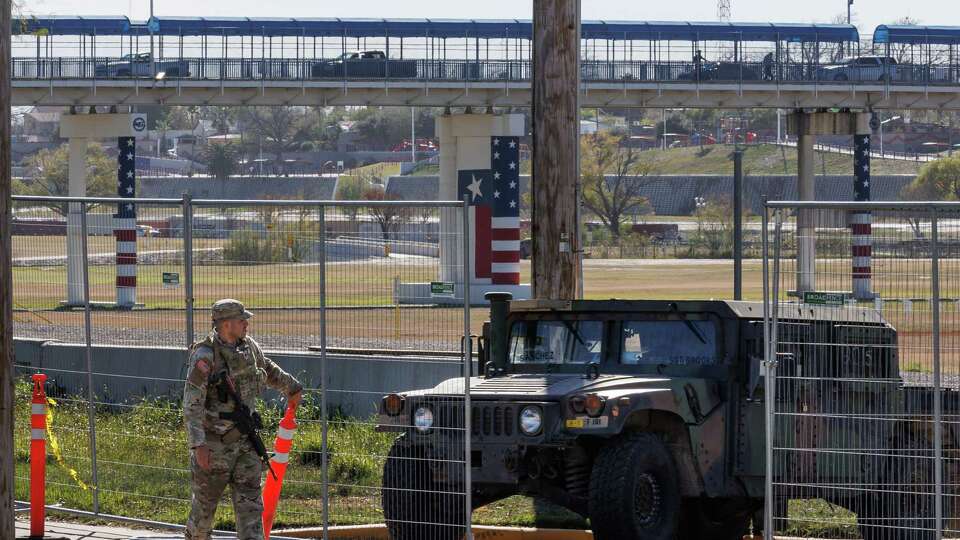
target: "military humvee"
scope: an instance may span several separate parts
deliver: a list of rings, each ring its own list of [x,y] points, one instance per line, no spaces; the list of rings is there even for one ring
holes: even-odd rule
[[[762,304],[719,301],[509,301],[509,295],[490,294],[491,316],[480,341],[480,373],[471,379],[471,492],[473,508],[516,494],[538,495],[588,517],[597,540],[698,538],[724,540],[741,539],[753,519],[754,529],[762,526],[765,468],[765,403],[761,372],[764,342]],[[854,411],[881,403],[892,414],[912,403],[933,403],[925,388],[905,388],[901,383],[877,385],[870,381],[900,381],[895,330],[872,310],[795,307],[781,309],[777,412]],[[385,396],[380,406],[379,430],[401,432],[384,467],[382,504],[393,539],[461,539],[464,529],[463,379],[458,377],[431,389]],[[790,485],[791,498],[822,498],[856,512],[861,531],[867,540],[933,539],[929,521],[935,510],[917,493],[929,493],[933,478],[932,460],[908,459],[895,453],[848,452],[784,453],[775,467],[775,481]],[[825,421],[830,415],[784,414],[777,419],[778,441],[795,448],[930,448],[928,423]],[[896,483],[903,489],[867,491],[861,486]],[[825,483],[856,488],[818,490]],[[784,516],[786,500],[773,501],[781,508],[776,515]],[[863,385],[832,382],[863,379]],[[891,522],[889,515],[912,518]]]

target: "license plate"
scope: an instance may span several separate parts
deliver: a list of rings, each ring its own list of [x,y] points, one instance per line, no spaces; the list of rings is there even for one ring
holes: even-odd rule
[[[604,428],[608,427],[608,417],[606,416],[596,418],[586,417],[579,417],[565,420],[566,428],[574,429]]]

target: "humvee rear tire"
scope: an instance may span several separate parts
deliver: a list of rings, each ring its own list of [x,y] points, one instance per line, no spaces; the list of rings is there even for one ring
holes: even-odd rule
[[[410,445],[407,436],[403,435],[396,440],[390,451],[384,466],[382,498],[382,506],[390,538],[394,540],[461,540],[465,533],[465,503],[461,486],[442,484],[433,481],[429,458],[423,448]]]
[[[591,477],[589,503],[589,515],[594,536],[598,540],[672,540],[677,537],[681,512],[681,502],[677,468],[669,449],[658,435],[647,433],[634,433],[613,441],[599,453],[594,464]]]

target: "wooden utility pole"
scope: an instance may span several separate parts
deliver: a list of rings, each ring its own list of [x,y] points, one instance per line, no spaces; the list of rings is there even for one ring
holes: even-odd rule
[[[15,538],[15,529],[13,505],[14,477],[13,454],[14,450],[13,341],[12,297],[13,293],[12,278],[12,241],[10,232],[12,219],[11,136],[11,84],[10,80],[11,66],[11,0],[0,0],[0,472],[0,538]]]
[[[533,248],[532,259],[532,285],[534,298],[576,299],[580,290],[579,185],[579,105],[580,59],[580,0],[533,0],[533,116],[532,225]]]

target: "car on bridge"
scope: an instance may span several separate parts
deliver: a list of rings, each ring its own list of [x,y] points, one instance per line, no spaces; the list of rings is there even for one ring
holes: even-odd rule
[[[109,61],[97,64],[95,70],[95,76],[102,78],[127,77],[148,77],[152,78],[162,73],[166,77],[190,77],[189,62],[181,60],[159,60],[154,63],[150,53],[132,53],[122,56],[119,60]]]
[[[873,81],[894,81],[899,80],[899,69],[897,60],[891,57],[879,56],[861,56],[854,58],[846,59],[834,65],[820,67],[817,72],[819,81],[835,81],[839,82],[850,81],[858,82]]]
[[[378,431],[399,433],[384,467],[382,505],[392,540],[462,539],[465,526],[464,437],[470,436],[472,509],[518,494],[541,497],[589,518],[596,540],[699,538],[740,540],[765,504],[766,401],[776,398],[776,438],[796,447],[842,448],[847,451],[822,457],[775,454],[773,483],[799,487],[774,494],[775,516],[785,516],[788,499],[822,499],[857,513],[857,523],[865,540],[933,540],[934,506],[926,496],[934,482],[933,467],[913,457],[931,449],[933,388],[902,384],[895,329],[872,309],[784,308],[776,381],[764,381],[764,309],[759,303],[719,301],[542,300],[510,301],[507,293],[488,293],[492,311],[478,348],[480,376],[470,378],[470,422],[464,412],[464,377],[446,380],[435,387],[384,396],[379,407]],[[868,403],[883,403],[892,421],[849,424],[825,413],[866,409]],[[944,424],[943,445],[946,456],[958,451],[957,427]],[[957,410],[960,392],[943,392],[943,410]],[[943,471],[944,485],[955,485],[960,466],[952,463]],[[944,506],[944,517],[957,515],[952,501]],[[776,396],[763,395],[775,385]]]
[[[314,63],[311,67],[311,76],[315,78],[336,77],[369,78],[417,78],[417,60],[389,59],[383,51],[373,50],[374,51],[351,52],[345,53],[336,59]]]
[[[700,70],[699,76],[699,81],[753,81],[760,80],[760,73],[755,66],[739,62],[708,62],[703,64]],[[698,75],[695,65],[688,70],[678,74],[677,79],[683,81],[694,81],[698,80]]]

